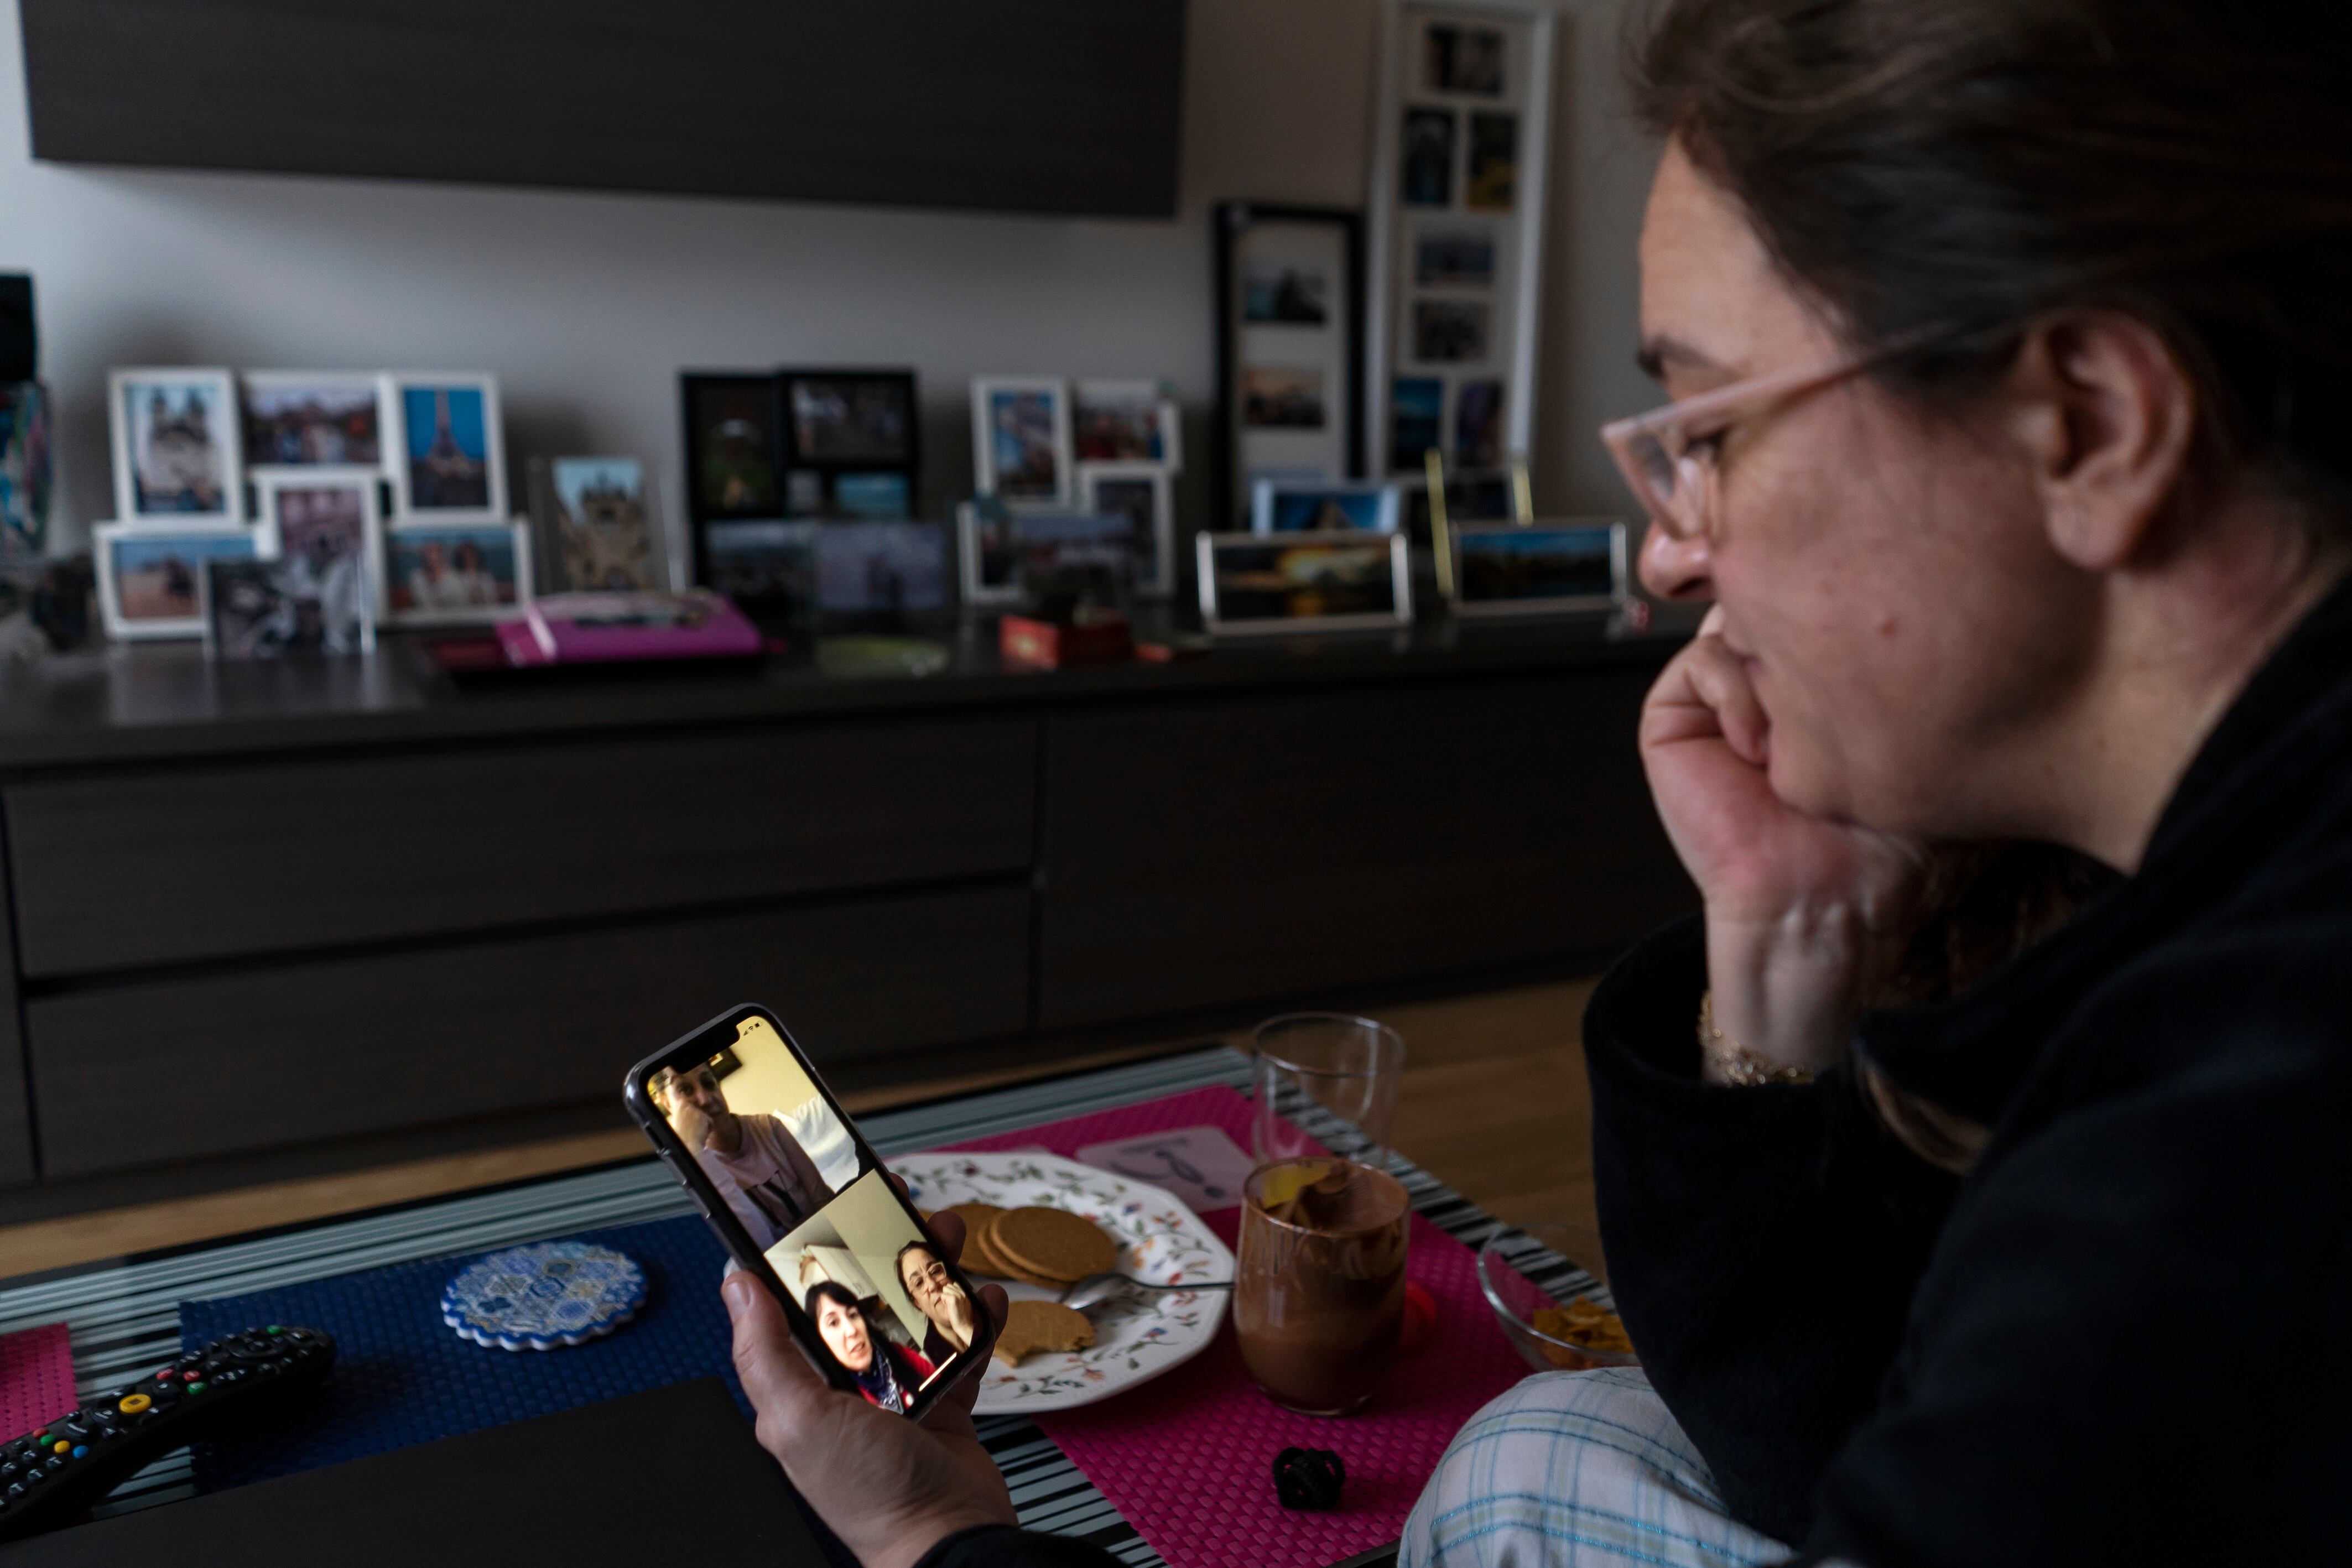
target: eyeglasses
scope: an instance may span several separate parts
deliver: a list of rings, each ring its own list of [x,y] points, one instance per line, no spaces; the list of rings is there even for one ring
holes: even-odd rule
[[[1922,346],[1930,340],[1922,337],[1821,365],[1764,374],[1602,426],[1600,434],[1635,495],[1654,520],[1671,538],[1688,539],[1708,535],[1713,523],[1721,443],[1731,428]]]

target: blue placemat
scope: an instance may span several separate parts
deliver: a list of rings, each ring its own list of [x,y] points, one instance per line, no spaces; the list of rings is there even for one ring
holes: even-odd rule
[[[200,1492],[241,1485],[711,1375],[721,1377],[748,1419],[751,1410],[731,1372],[730,1323],[718,1290],[726,1254],[698,1216],[583,1232],[576,1239],[614,1248],[636,1260],[647,1277],[647,1303],[635,1319],[603,1340],[548,1352],[493,1350],[462,1340],[442,1320],[439,1297],[449,1280],[480,1254],[433,1260],[179,1306],[182,1344],[192,1348],[253,1325],[275,1322],[320,1327],[338,1341],[338,1363],[325,1389],[258,1430],[194,1445],[194,1478]]]

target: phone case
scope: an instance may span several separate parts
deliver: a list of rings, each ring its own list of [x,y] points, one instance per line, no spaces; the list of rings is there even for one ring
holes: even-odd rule
[[[877,1155],[818,1074],[806,1054],[772,1012],[755,1004],[740,1004],[705,1022],[632,1067],[624,1083],[625,1104],[740,1268],[752,1274],[783,1306],[788,1322],[805,1356],[833,1387],[858,1392],[858,1381],[826,1348],[814,1321],[768,1260],[763,1249],[743,1224],[655,1098],[651,1081],[663,1070],[699,1066],[734,1050],[742,1022],[757,1017],[770,1027],[856,1149],[858,1175],[827,1197],[788,1235],[831,1210],[840,1197],[874,1172],[880,1172],[912,1235],[935,1240],[923,1218],[888,1177]],[[946,1392],[987,1361],[996,1332],[971,1279],[942,1252],[936,1254],[971,1302],[975,1335],[970,1347],[940,1364],[907,1404],[902,1413],[918,1419]]]

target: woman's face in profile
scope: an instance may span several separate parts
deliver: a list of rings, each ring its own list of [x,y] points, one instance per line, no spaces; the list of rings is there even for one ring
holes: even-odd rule
[[[836,1358],[852,1372],[863,1372],[872,1364],[873,1352],[863,1315],[831,1298],[822,1299],[816,1322],[821,1335]]]
[[[1719,453],[1714,522],[1706,538],[1675,541],[1652,528],[1640,559],[1643,584],[1660,596],[1717,600],[1725,643],[1740,658],[1769,724],[1769,781],[1780,798],[1809,813],[1934,837],[2000,831],[2004,824],[1972,820],[1995,747],[2049,723],[2066,676],[2077,674],[2095,612],[2095,580],[2067,566],[2050,546],[2037,489],[2021,449],[2004,437],[2000,387],[1958,419],[1929,418],[1862,376],[1743,419],[1727,432]],[[1654,186],[1641,245],[1643,343],[1662,366],[1667,396],[1684,399],[1761,374],[1832,364],[1849,350],[1771,260],[1740,208],[1670,144]]]

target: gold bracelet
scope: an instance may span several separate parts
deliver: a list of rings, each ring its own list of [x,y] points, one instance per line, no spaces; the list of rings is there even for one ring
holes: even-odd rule
[[[1711,988],[1703,993],[1697,1021],[1697,1040],[1703,1061],[1723,1085],[1741,1087],[1811,1083],[1815,1074],[1809,1070],[1776,1063],[1740,1045],[1720,1029],[1714,1019]]]

